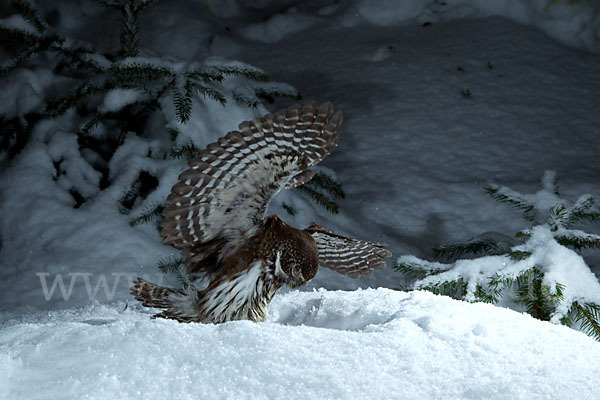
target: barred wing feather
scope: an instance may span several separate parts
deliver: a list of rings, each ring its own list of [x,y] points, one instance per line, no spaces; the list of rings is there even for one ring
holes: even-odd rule
[[[197,245],[217,243],[217,248],[229,254],[246,239],[252,236],[261,228],[268,204],[273,196],[283,188],[296,187],[309,180],[313,173],[307,168],[318,163],[335,149],[339,141],[342,116],[340,112],[334,113],[331,103],[320,104],[310,103],[302,107],[295,105],[277,113],[241,123],[238,131],[233,131],[211,144],[189,163],[190,168],[182,173],[168,198],[168,205],[163,212],[164,218],[161,231],[165,244],[169,244],[188,253]],[[220,254],[223,259],[228,254]]]
[[[384,259],[392,256],[391,252],[383,247],[385,244],[349,238],[335,234],[313,223],[307,230],[316,242],[319,254],[319,264],[340,273],[355,278],[361,275],[370,275],[376,269],[383,269],[387,266]]]

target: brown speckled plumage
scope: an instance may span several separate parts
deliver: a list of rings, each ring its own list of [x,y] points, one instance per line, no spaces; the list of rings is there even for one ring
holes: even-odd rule
[[[274,216],[264,217],[267,207],[272,197],[281,189],[297,187],[311,179],[314,173],[309,167],[318,163],[335,149],[339,140],[342,117],[340,112],[334,113],[330,103],[319,105],[313,103],[302,106],[294,105],[285,110],[239,124],[239,131],[233,131],[211,144],[189,163],[190,168],[181,174],[168,199],[161,230],[164,242],[184,251],[187,273],[203,273],[208,286],[203,290],[178,290],[155,285],[142,279],[137,280],[131,290],[132,295],[146,306],[164,309],[156,317],[176,319],[181,322],[209,322],[216,323],[242,319],[265,321],[271,299],[282,286],[297,287],[311,280],[317,272],[318,264],[353,277],[372,273],[375,268],[385,268],[384,258],[392,255],[382,244],[352,239],[337,235],[315,224],[304,230],[293,228]]]

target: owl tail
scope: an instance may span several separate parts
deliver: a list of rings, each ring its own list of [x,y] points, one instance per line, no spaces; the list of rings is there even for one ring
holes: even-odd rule
[[[193,322],[198,320],[198,299],[196,290],[185,291],[157,285],[138,277],[129,291],[131,295],[145,306],[154,308],[165,309],[163,312],[154,315],[152,318],[161,318],[174,319],[180,322]]]

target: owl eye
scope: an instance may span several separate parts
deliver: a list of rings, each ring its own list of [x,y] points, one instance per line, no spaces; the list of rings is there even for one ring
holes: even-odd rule
[[[290,270],[293,277],[299,276],[298,275],[300,269],[297,263],[291,263],[290,266]]]

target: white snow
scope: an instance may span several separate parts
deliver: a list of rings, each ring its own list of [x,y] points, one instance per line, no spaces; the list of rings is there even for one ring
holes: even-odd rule
[[[431,270],[436,269],[444,272],[417,280],[414,285],[419,288],[456,280],[463,278],[467,284],[466,292],[464,299],[468,301],[476,301],[475,292],[478,284],[486,287],[490,279],[495,276],[515,278],[527,270],[537,267],[544,276],[543,282],[553,293],[557,284],[564,285],[564,300],[559,303],[551,321],[558,324],[565,315],[574,301],[591,302],[600,304],[600,284],[597,278],[590,270],[581,256],[574,251],[559,244],[554,238],[554,234],[547,225],[539,225],[530,230],[531,236],[526,243],[512,248],[512,250],[528,252],[532,255],[524,260],[514,261],[505,255],[480,257],[475,259],[469,259],[459,260],[452,264],[444,264],[433,262],[427,262],[424,267]],[[398,263],[422,265],[423,261],[411,256],[403,256],[398,258]],[[510,304],[510,300],[506,299],[501,303]]]
[[[51,72],[44,68],[36,68],[32,70],[19,68],[15,70],[12,79],[4,82],[0,94],[0,104],[3,104],[0,108],[0,115],[9,118],[17,116],[21,117],[27,113],[31,112],[42,106],[45,92],[47,87],[53,83],[54,77]]]
[[[13,15],[6,18],[0,18],[0,27],[12,29],[16,29],[28,34],[32,34],[36,35],[40,33],[36,29],[29,24],[22,16],[18,15]]]
[[[371,399],[376,398],[439,399],[531,399],[558,398],[597,399],[600,347],[594,340],[576,331],[536,320],[526,315],[484,304],[469,304],[422,292],[406,293],[383,289],[348,292],[292,292],[275,298],[267,323],[240,321],[218,325],[182,324],[167,320],[149,320],[149,314],[127,308],[121,303],[30,315],[9,320],[0,331],[0,398],[13,399],[63,398],[78,399],[174,398],[179,399],[281,399]]]
[[[128,105],[138,101],[143,101],[146,96],[141,90],[137,89],[127,89],[117,88],[109,91],[105,96],[102,104],[99,108],[99,112],[112,112],[117,111]]]
[[[565,285],[564,300],[557,309],[553,321],[557,323],[567,311],[573,301],[584,300],[600,304],[600,284],[596,276],[589,270],[582,257],[573,251],[557,243],[553,238],[553,234],[547,226],[538,226],[533,228],[531,238],[523,245],[516,248],[518,250],[528,251],[532,253],[532,265],[539,266],[545,274],[543,283],[553,289],[557,283]]]
[[[507,187],[491,186],[498,195],[506,196],[508,200],[519,203],[521,209],[525,209],[525,214],[535,220],[535,226],[520,232],[520,236],[527,236],[523,244],[509,243],[501,236],[479,235],[479,239],[490,238],[494,244],[505,251],[522,252],[531,255],[522,259],[513,259],[506,254],[468,259],[460,259],[451,264],[424,261],[410,255],[398,257],[398,263],[405,266],[424,269],[436,273],[418,280],[412,284],[416,288],[426,288],[450,282],[464,281],[466,285],[464,299],[468,301],[476,301],[476,291],[479,286],[493,291],[497,288],[489,283],[492,279],[501,278],[514,279],[535,267],[543,275],[542,282],[552,293],[556,294],[560,285],[562,294],[551,320],[558,324],[566,315],[575,301],[600,304],[600,283],[583,259],[577,252],[560,244],[560,237],[579,238],[587,241],[596,239],[600,236],[570,229],[574,213],[589,212],[599,212],[590,194],[581,195],[573,204],[559,197],[554,171],[545,171],[541,181],[542,188],[533,194],[523,194]],[[512,292],[509,288],[501,288],[499,303],[512,308],[519,307],[512,302]]]
[[[407,278],[389,268],[357,281],[323,268],[305,289],[276,295],[267,324],[238,322],[215,326],[152,320],[133,303],[127,289],[136,275],[160,284],[156,261],[180,253],[163,244],[153,223],[130,227],[129,220],[165,199],[186,162],[166,158],[172,144],[166,142],[163,119],[151,119],[144,137],[129,135],[108,164],[110,185],[101,190],[93,153],[81,151],[73,134],[85,121],[73,110],[59,118],[38,123],[26,148],[9,162],[0,154],[0,399],[60,398],[450,398],[463,399],[598,398],[599,344],[581,333],[489,305],[463,303],[421,292],[405,293],[381,288],[348,292],[310,291],[316,288],[352,290],[361,287],[401,288]],[[427,259],[436,245],[463,241],[484,232],[506,236],[529,227],[518,212],[487,197],[482,186],[492,182],[530,193],[544,170],[556,170],[562,198],[573,200],[583,192],[600,198],[598,157],[600,32],[600,7],[593,1],[536,0],[367,2],[318,0],[294,4],[277,0],[232,1],[220,2],[163,2],[140,15],[140,60],[158,60],[171,68],[203,65],[207,57],[237,61],[265,71],[273,81],[291,84],[306,100],[330,101],[345,114],[340,147],[320,165],[340,179],[347,197],[340,202],[340,215],[330,214],[296,191],[284,191],[273,201],[270,210],[298,228],[315,221],[339,234],[387,243],[395,256],[411,254]],[[201,148],[248,119],[289,105],[290,99],[253,110],[234,102],[230,93],[240,81],[231,76],[222,85],[230,101],[226,107],[207,99],[195,98],[189,124],[176,124],[170,100],[160,99],[168,122],[180,130],[177,146],[192,142]],[[42,15],[58,11],[57,30],[113,55],[118,45],[118,17],[90,0],[78,2],[44,2]],[[19,69],[0,83],[0,115],[8,119],[43,110],[43,97],[56,93],[64,82],[40,61],[35,67]],[[119,212],[119,201],[141,170],[157,177],[160,185],[127,214]],[[564,271],[554,279],[597,297],[597,277]],[[600,256],[584,251],[583,258],[570,254],[568,262],[600,272]],[[132,100],[134,93],[113,93],[105,101],[106,110],[115,110]],[[566,259],[561,247],[540,248],[539,257],[553,263]],[[72,189],[87,199],[76,209]],[[93,135],[101,139],[108,129],[100,123]],[[282,208],[283,201],[299,211],[292,217]]]
[[[309,27],[316,22],[315,18],[310,16],[286,13],[287,14],[276,14],[267,21],[250,25],[243,30],[244,35],[250,39],[259,40],[268,43],[273,43],[292,33],[300,31]]]
[[[563,43],[596,51],[600,50],[600,30],[598,26],[600,19],[600,8],[597,2],[580,1],[572,2],[565,0],[464,0],[442,1],[414,0],[404,1],[401,8],[394,0],[373,1],[367,0],[359,0],[355,2],[358,13],[367,21],[375,24],[387,26],[394,24],[405,23],[414,19],[422,23],[426,22],[439,23],[455,19],[472,18],[479,18],[491,16],[499,16],[507,18],[519,23],[536,27]]]
[[[356,7],[359,14],[367,21],[374,24],[386,26],[404,22],[420,15],[425,10],[426,2],[419,0],[415,0],[405,1],[401,7],[393,0],[386,0],[373,2],[368,0],[357,1]]]
[[[466,19],[496,16],[507,18],[521,24],[533,26],[565,44],[582,48],[596,52],[600,50],[600,5],[593,1],[543,0],[454,0],[450,1],[414,0],[404,0],[400,6],[393,0],[353,0],[341,2],[322,0],[279,7],[283,12],[273,14],[264,22],[249,25],[242,31],[248,38],[273,43],[292,33],[311,26],[316,22],[315,16],[336,16],[343,27],[354,27],[364,22],[381,26],[404,25],[416,22],[437,24],[459,19]],[[215,8],[215,14],[232,17],[241,13],[244,6],[252,9],[264,7],[268,5],[267,9],[277,9],[277,1],[264,1],[259,5],[253,5],[250,1],[228,2]]]

